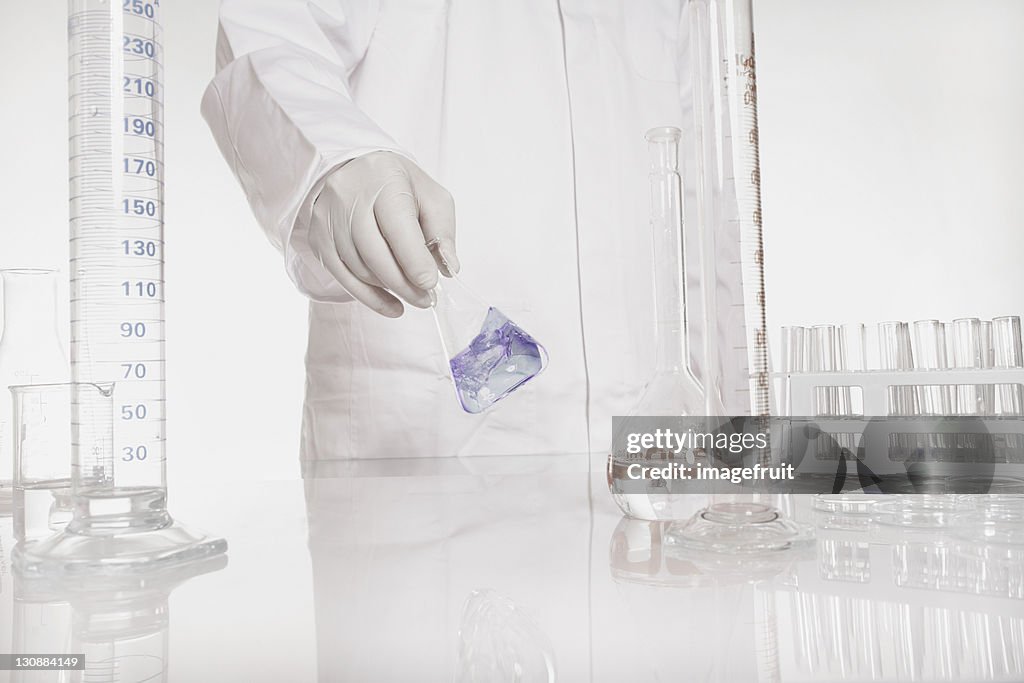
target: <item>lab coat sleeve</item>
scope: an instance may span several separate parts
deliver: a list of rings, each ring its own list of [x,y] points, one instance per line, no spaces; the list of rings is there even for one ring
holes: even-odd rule
[[[274,245],[283,253],[288,274],[301,293],[317,301],[340,302],[352,299],[324,268],[310,248],[307,236],[312,206],[327,174],[347,161],[373,151],[386,150],[408,155],[354,103],[348,78],[365,53],[376,21],[377,0],[223,0],[220,8],[216,74],[205,93],[200,107],[221,151],[241,185],[258,221]]]

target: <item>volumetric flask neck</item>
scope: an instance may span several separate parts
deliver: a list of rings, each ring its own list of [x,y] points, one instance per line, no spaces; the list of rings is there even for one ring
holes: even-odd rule
[[[663,406],[661,410],[669,412],[651,414],[690,414],[699,413],[703,404],[701,390],[689,367],[687,316],[686,309],[682,195],[682,185],[678,167],[679,128],[664,127],[653,129],[647,133],[650,169],[651,203],[651,225],[653,248],[655,306],[656,318],[655,331],[657,346],[657,375],[674,375],[684,387],[687,406]]]

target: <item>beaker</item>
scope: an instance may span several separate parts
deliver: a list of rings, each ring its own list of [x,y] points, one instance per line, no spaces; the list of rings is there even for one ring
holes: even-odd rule
[[[450,269],[440,252],[437,240],[426,244],[446,272],[451,275],[432,290],[432,310],[458,400],[464,411],[472,414],[481,413],[508,396],[542,372],[548,361],[547,351],[538,341],[498,309],[486,303],[471,291]]]
[[[12,417],[13,413],[12,396],[8,390],[9,386],[65,382],[68,375],[67,357],[58,331],[57,292],[57,271],[48,269],[20,268],[0,271],[3,289],[3,326],[0,338],[0,510],[9,509],[11,503],[13,464]]]
[[[86,450],[93,452],[110,452],[112,436],[112,386],[60,384],[11,386],[13,402],[14,492],[14,531],[16,540],[22,545],[34,543],[64,529],[72,518],[72,443],[88,443]],[[89,404],[97,407],[86,430],[74,424],[73,405],[76,397],[90,393]]]

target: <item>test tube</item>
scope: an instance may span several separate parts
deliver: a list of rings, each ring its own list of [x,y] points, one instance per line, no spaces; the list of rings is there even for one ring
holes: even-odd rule
[[[840,371],[847,372],[862,372],[868,370],[867,359],[867,338],[865,324],[842,324],[839,329],[837,366]],[[838,387],[840,397],[844,410],[844,414],[855,414],[862,415],[864,411],[862,395],[857,401],[852,387]]]
[[[885,370],[912,370],[914,366],[908,323],[897,321],[886,321],[878,324],[879,352],[881,368]],[[916,412],[914,387],[902,386],[889,386],[889,411],[891,415],[905,416],[914,415]]]
[[[837,359],[836,329],[834,325],[816,325],[811,328],[810,350],[809,357],[811,372],[835,372],[837,368]],[[827,385],[815,387],[815,409],[816,415],[823,416],[830,416],[842,414],[842,407],[837,387]]]
[[[980,343],[981,368],[990,368],[994,367],[993,326],[992,321],[984,320],[980,320],[980,333],[979,337]]]
[[[956,367],[954,356],[954,327],[952,322],[943,322],[942,324],[946,350],[946,368],[952,368]],[[955,409],[955,396],[952,396],[954,403],[951,407]]]
[[[859,372],[868,370],[867,353],[867,341],[866,326],[861,323],[856,324],[845,324],[840,327],[840,363],[843,370]]]
[[[1024,352],[1022,346],[1021,320],[1019,316],[995,317],[992,322],[992,334],[994,357],[994,366],[1000,368],[1024,368]],[[1001,415],[1017,416],[1024,415],[1024,387],[1020,384],[1000,384],[998,394],[999,401],[998,412]]]
[[[784,375],[808,372],[808,359],[806,339],[808,330],[801,326],[783,326],[781,332],[781,369]],[[785,415],[792,415],[792,407],[791,384],[788,377],[783,377],[781,387],[783,394],[781,403],[784,407]]]
[[[980,369],[985,367],[986,352],[983,345],[981,321],[977,318],[961,318],[953,321],[953,346],[954,368]],[[956,413],[962,415],[985,415],[990,413],[992,406],[986,403],[986,396],[981,384],[959,384],[956,388]]]
[[[945,329],[939,320],[920,320],[913,323],[914,341],[913,351],[918,369],[948,369]],[[923,415],[951,415],[954,396],[952,386],[944,385],[923,384],[918,386],[918,404]]]
[[[979,337],[981,346],[980,351],[982,368],[994,368],[993,328],[992,321],[982,319],[980,327],[980,335]],[[995,385],[991,383],[983,383],[978,386],[986,410],[986,414],[994,415],[996,411],[995,398]]]

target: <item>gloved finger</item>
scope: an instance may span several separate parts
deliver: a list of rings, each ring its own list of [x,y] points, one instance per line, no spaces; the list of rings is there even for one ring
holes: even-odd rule
[[[362,260],[379,281],[390,291],[410,304],[422,308],[428,308],[432,303],[429,293],[410,282],[394,256],[374,217],[356,216],[351,227],[352,240]]]
[[[338,255],[325,227],[321,225],[310,231],[309,243],[321,264],[355,300],[381,315],[391,318],[400,317],[404,310],[403,303],[387,290],[366,283],[353,274]]]
[[[419,222],[417,200],[413,193],[413,187],[406,176],[392,178],[379,191],[373,205],[373,210],[379,229],[406,279],[416,287],[425,291],[435,288],[438,278],[438,268],[425,244],[424,234]]]
[[[456,229],[454,200],[447,190],[417,168],[412,177],[419,209],[418,217],[426,243],[436,245],[431,251],[437,265],[446,276],[451,276],[459,272],[460,265],[456,251]]]
[[[345,207],[339,202],[334,202],[329,205],[326,214],[327,225],[329,234],[342,261],[353,274],[368,285],[383,288],[383,284],[373,273],[362,259],[352,239],[350,227],[356,216],[363,215],[362,221],[371,220],[365,215],[372,211],[372,206],[368,202],[361,205],[359,200],[354,200],[351,207]]]

